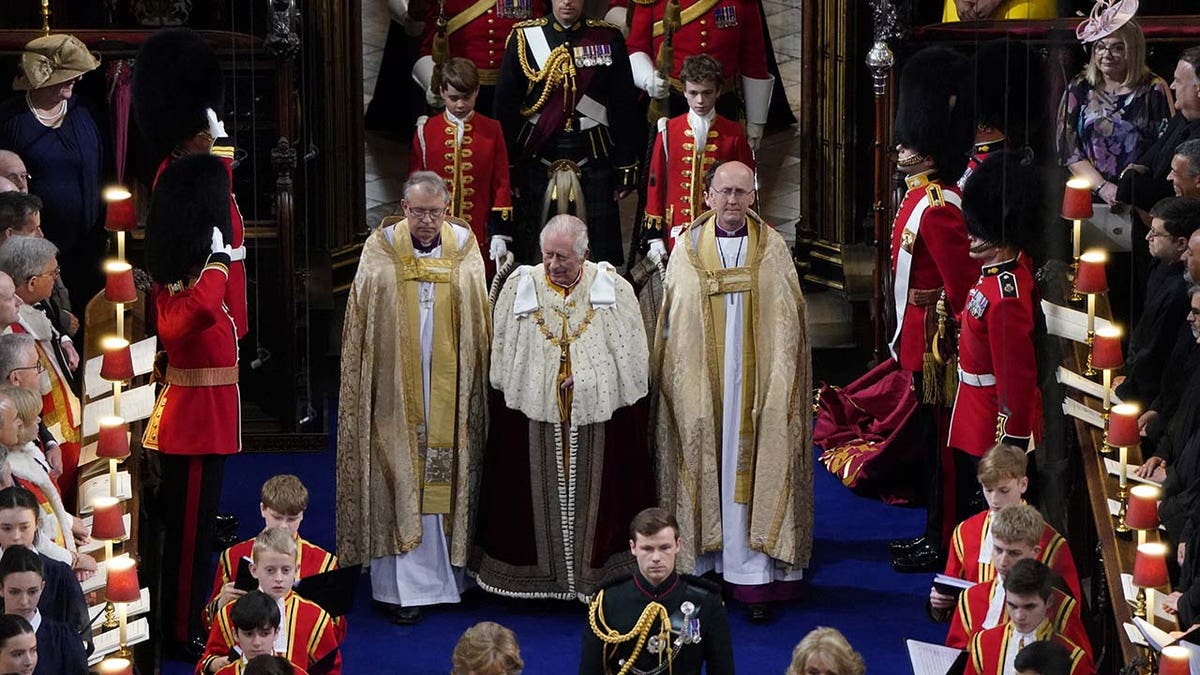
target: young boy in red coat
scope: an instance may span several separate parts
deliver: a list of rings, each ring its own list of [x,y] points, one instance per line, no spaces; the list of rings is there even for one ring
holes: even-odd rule
[[[258,656],[275,654],[275,643],[280,632],[282,615],[274,599],[262,591],[255,590],[245,594],[234,602],[229,614],[237,647],[240,657],[236,658],[231,654],[232,661],[217,671],[217,675],[242,675],[250,662]],[[302,673],[305,671],[289,663],[294,672]]]

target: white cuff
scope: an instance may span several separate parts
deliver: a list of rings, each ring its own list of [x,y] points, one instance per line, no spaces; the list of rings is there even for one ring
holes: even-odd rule
[[[430,55],[424,55],[414,65],[412,71],[412,78],[421,88],[423,92],[427,92],[431,90],[434,67],[433,57]]]
[[[653,78],[656,72],[654,65],[649,55],[644,52],[633,52],[629,57],[632,73],[632,78],[636,86],[644,91],[648,91]]]
[[[244,245],[231,249],[230,258],[231,262],[242,261],[246,259],[247,251],[245,245]]]
[[[749,123],[766,124],[774,82],[773,76],[763,79],[748,78],[743,76],[742,80],[743,86],[743,95],[746,113],[746,121]]]

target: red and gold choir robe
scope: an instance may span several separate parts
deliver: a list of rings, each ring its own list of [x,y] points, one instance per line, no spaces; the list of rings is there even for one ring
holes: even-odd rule
[[[214,579],[211,597],[204,611],[204,625],[210,627],[217,610],[217,601],[223,586],[234,580],[240,559],[251,557],[254,540],[250,539],[238,543],[224,550],[219,557],[217,570]],[[297,536],[297,549],[296,576],[297,580],[335,569],[339,566],[336,556]]]
[[[505,52],[506,41],[513,26],[518,22],[544,16],[546,3],[542,0],[445,0],[444,6],[447,23],[445,32],[450,56],[466,58],[476,66],[481,86],[492,86],[496,83]],[[429,3],[429,11],[425,17],[425,30],[419,56],[431,56],[436,35],[439,3]]]
[[[979,275],[979,264],[970,258],[967,234],[961,208],[961,194],[957,186],[943,186],[931,172],[906,177],[907,192],[896,215],[892,236],[892,269],[894,276],[894,296],[898,326],[891,345],[892,354],[904,370],[921,373],[926,348],[933,336],[926,333],[926,313],[933,314],[941,289],[945,290],[951,312],[956,315],[962,310],[969,290]]]
[[[489,234],[513,235],[512,205],[510,191],[508,154],[502,129],[495,119],[473,112],[465,119],[461,143],[457,139],[457,126],[444,112],[433,117],[418,120],[410,154],[409,173],[419,170],[432,171],[442,176],[451,195],[448,215],[467,221],[486,259]]]
[[[234,146],[230,138],[215,139],[211,150],[212,154],[221,159],[228,172],[230,181],[230,191],[229,206],[232,237],[228,243],[232,248],[224,294],[224,301],[236,327],[236,338],[241,339],[248,331],[248,311],[247,306],[245,260],[246,254],[243,219],[232,190]],[[169,156],[159,165],[155,179],[175,160],[178,156]]]
[[[739,124],[715,113],[710,123],[706,143],[696,143],[689,118],[690,112],[670,119],[660,118],[658,135],[652,147],[645,212],[646,239],[662,238],[669,250],[673,245],[675,237],[702,213],[707,210],[704,200],[704,177],[714,165],[727,161],[737,161],[745,163],[753,169],[755,165],[752,153],[747,142],[744,128]]]
[[[979,583],[967,589],[961,595],[945,641],[947,646],[962,649],[966,648],[972,637],[983,630],[983,623],[987,615],[993,593],[1004,593],[1003,586],[997,578],[991,581]],[[1079,605],[1076,600],[1058,588],[1054,588],[1048,601],[1046,613],[1049,623],[1053,630],[1064,635],[1090,653],[1091,647],[1081,619]],[[1009,621],[1006,605],[1003,605],[996,626],[1002,626]]]
[[[245,659],[238,659],[217,671],[216,675],[241,675],[245,672],[246,664]],[[293,669],[293,675],[307,675],[306,671],[294,663],[290,663]]]
[[[1003,675],[1008,649],[1018,650],[1021,646],[1014,637],[1014,630],[1010,622],[978,633],[972,640],[968,648],[968,658],[965,673],[969,675]],[[1096,669],[1092,660],[1088,653],[1069,638],[1058,632],[1054,631],[1050,623],[1044,621],[1035,632],[1038,640],[1048,640],[1056,642],[1067,648],[1070,661],[1069,675],[1095,675]]]
[[[289,591],[283,600],[284,607],[281,628],[285,635],[286,650],[280,654],[306,670],[313,670],[313,666],[328,658],[327,664],[332,664],[327,668],[323,665],[320,672],[336,675],[341,673],[340,636],[332,618],[317,605]],[[231,603],[221,609],[211,627],[204,654],[195,671],[197,675],[204,675],[208,663],[215,658],[229,656],[231,648],[236,644],[234,630],[230,617]]]
[[[154,289],[158,338],[170,361],[166,374],[166,384],[159,393],[143,439],[143,446],[171,455],[229,455],[240,450],[240,399],[238,385],[238,350],[235,322],[225,304],[228,271],[224,254],[212,256],[193,285],[174,284]]]
[[[669,78],[672,89],[681,93],[682,89],[678,76],[684,60],[692,55],[707,54],[721,63],[725,83],[723,92],[733,89],[739,76],[760,80],[769,79],[763,29],[757,0],[681,0],[681,24],[673,36],[673,66]],[[657,0],[648,4],[635,3],[628,43],[628,53],[643,52],[655,63],[664,32],[662,21],[667,0]]]
[[[986,510],[961,522],[954,530],[944,574],[978,583],[990,581],[996,577],[995,567],[991,562],[979,563],[981,545],[991,525],[991,510]],[[1039,545],[1041,549],[1039,560],[1050,568],[1067,586],[1075,598],[1082,598],[1077,569],[1067,542],[1051,525],[1045,524]]]
[[[1024,449],[1028,447],[1040,416],[1040,397],[1037,386],[1037,367],[1034,343],[1034,320],[1035,286],[1029,267],[1019,255],[1011,260],[983,267],[978,281],[968,294],[966,306],[961,315],[959,345],[959,384],[950,425],[949,446],[979,458],[997,442],[1001,441]]]

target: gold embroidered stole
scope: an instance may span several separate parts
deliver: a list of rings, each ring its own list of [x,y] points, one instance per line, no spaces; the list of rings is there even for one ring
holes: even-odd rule
[[[707,308],[711,316],[712,336],[716,351],[709,354],[716,359],[716,378],[713,385],[716,392],[724,392],[724,376],[726,308],[725,294],[743,293],[743,336],[741,362],[742,374],[740,425],[737,454],[737,472],[735,480],[734,501],[738,503],[749,503],[752,497],[756,446],[756,432],[754,415],[756,390],[755,336],[757,265],[759,238],[758,226],[751,218],[747,217],[747,239],[744,266],[725,268],[718,251],[715,231],[717,215],[713,214],[699,234],[697,244],[698,270],[702,276],[702,286],[709,298]]]
[[[410,372],[405,378],[407,415],[410,420],[424,420],[416,427],[420,454],[417,463],[418,474],[422,477],[421,513],[447,514],[452,512],[457,398],[458,309],[453,282],[463,252],[456,248],[456,236],[450,223],[443,223],[440,234],[442,257],[416,258],[407,224],[402,221],[396,225],[393,247],[398,282],[402,285],[405,312],[410,338],[407,350]],[[431,360],[429,414],[426,419],[421,355],[419,286],[423,282],[432,283],[434,291],[432,356]]]

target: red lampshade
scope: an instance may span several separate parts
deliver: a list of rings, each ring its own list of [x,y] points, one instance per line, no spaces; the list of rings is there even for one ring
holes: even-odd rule
[[[126,187],[119,185],[114,185],[106,188],[103,192],[103,197],[107,205],[105,223],[106,229],[114,231],[129,231],[135,229],[137,225],[132,195]]]
[[[1131,528],[1139,530],[1153,530],[1159,526],[1158,510],[1158,500],[1160,496],[1160,489],[1150,485],[1138,485],[1130,488],[1126,517],[1126,524]]]
[[[99,663],[98,670],[101,675],[133,675],[133,671],[132,662],[127,659],[115,657],[109,657]]]
[[[1147,588],[1152,588],[1166,585],[1169,581],[1166,563],[1167,546],[1159,541],[1138,545],[1132,575],[1132,583],[1136,586]]]
[[[132,266],[124,261],[107,261],[104,265],[106,276],[105,292],[104,296],[107,301],[115,303],[131,303],[136,301],[138,296],[134,281]]]
[[[1120,404],[1112,407],[1109,423],[1107,439],[1110,446],[1117,447],[1131,447],[1140,444],[1140,435],[1137,424],[1140,411],[1138,406],[1131,404]]]
[[[1158,673],[1161,675],[1190,675],[1190,667],[1189,663],[1190,653],[1187,648],[1179,645],[1171,645],[1163,648],[1160,656]]]
[[[134,375],[130,345],[129,341],[118,337],[107,337],[102,339],[101,344],[103,355],[100,374],[103,379],[110,381],[124,381],[132,379]]]
[[[106,562],[107,571],[106,590],[106,596],[107,600],[115,603],[120,602],[126,603],[139,601],[140,597],[140,587],[137,574],[136,562],[127,556],[118,556]]]
[[[1124,363],[1121,345],[1121,330],[1113,325],[1097,329],[1094,339],[1092,350],[1092,366],[1097,369],[1120,369]]]
[[[114,497],[101,497],[93,500],[93,516],[91,536],[98,540],[110,540],[117,541],[123,539],[126,535],[122,509],[118,499]]]
[[[1079,177],[1068,179],[1063,197],[1062,212],[1062,218],[1070,220],[1080,220],[1089,218],[1093,216],[1091,186],[1087,179]]]
[[[125,419],[121,417],[107,416],[99,419],[99,432],[97,450],[97,456],[109,459],[124,459],[130,455],[129,437]]]
[[[1107,257],[1103,251],[1095,250],[1090,250],[1081,254],[1075,281],[1076,290],[1080,293],[1100,293],[1107,290],[1107,284],[1105,268]]]

